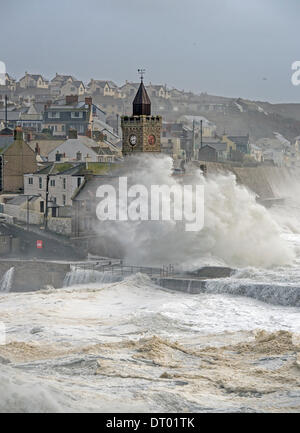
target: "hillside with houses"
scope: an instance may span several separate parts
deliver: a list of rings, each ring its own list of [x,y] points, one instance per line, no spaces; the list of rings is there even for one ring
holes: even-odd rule
[[[123,160],[121,122],[122,115],[129,119],[132,115],[132,103],[141,83],[127,81],[119,86],[110,80],[92,78],[86,83],[72,75],[57,74],[50,80],[40,74],[26,73],[18,81],[6,73],[5,84],[0,87],[0,213],[12,223],[49,230],[57,234],[81,239],[91,236],[93,223],[90,210],[93,202],[85,197],[105,175],[117,172]],[[300,104],[277,104],[211,95],[204,92],[198,95],[163,84],[146,83],[145,88],[151,101],[152,113],[162,117],[160,144],[162,152],[170,156],[174,162],[173,175],[183,175],[186,163],[195,163],[205,172],[207,166],[217,163],[235,172],[246,167],[277,167],[300,168]]]

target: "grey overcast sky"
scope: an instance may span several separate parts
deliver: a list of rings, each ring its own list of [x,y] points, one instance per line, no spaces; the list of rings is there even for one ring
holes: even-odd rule
[[[300,102],[300,86],[294,87],[291,82],[291,64],[300,58],[299,30],[300,0],[48,0],[0,0],[0,25],[1,49],[0,60],[5,62],[9,73],[19,79],[26,70],[30,73],[41,73],[47,78],[51,78],[56,72],[71,74],[84,81],[91,79],[110,79],[121,85],[126,80],[137,81],[137,68],[141,66],[147,69],[145,81],[191,91],[274,102]]]

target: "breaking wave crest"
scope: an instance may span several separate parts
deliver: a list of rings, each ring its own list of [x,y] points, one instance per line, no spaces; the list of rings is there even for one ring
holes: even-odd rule
[[[191,185],[203,185],[205,193],[204,212],[204,227],[201,231],[189,232],[185,231],[184,224],[178,224],[173,221],[130,221],[124,222],[116,221],[101,221],[97,228],[101,241],[117,249],[111,253],[118,255],[122,251],[127,262],[143,265],[160,266],[164,264],[179,264],[185,268],[196,268],[206,263],[214,263],[238,267],[250,266],[261,267],[270,267],[290,264],[294,258],[294,249],[281,236],[281,229],[279,225],[267,210],[262,206],[256,203],[255,195],[245,187],[238,185],[234,174],[216,174],[212,177],[204,178],[199,169],[195,167],[190,168],[188,177],[179,179],[172,176],[172,159],[164,155],[143,155],[142,157],[132,156],[123,166],[121,175],[127,177],[129,185],[144,185],[149,192],[152,185],[166,185],[170,187],[178,186],[184,183]]]

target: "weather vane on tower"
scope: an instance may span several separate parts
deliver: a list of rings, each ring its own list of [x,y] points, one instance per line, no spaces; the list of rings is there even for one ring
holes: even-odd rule
[[[140,74],[141,81],[143,82],[144,75],[146,71],[145,69],[141,68],[142,69],[138,69],[138,73]]]

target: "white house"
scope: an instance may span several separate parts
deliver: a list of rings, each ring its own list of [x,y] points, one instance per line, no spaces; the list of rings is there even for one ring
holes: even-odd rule
[[[42,75],[38,74],[37,75],[33,74],[29,74],[26,72],[24,77],[22,77],[19,81],[19,86],[22,88],[33,88],[48,89],[49,85],[49,82],[42,77]]]
[[[53,150],[48,154],[48,161],[51,162],[107,162],[111,163],[114,162],[118,152],[111,151],[113,150],[108,146],[100,146],[93,140],[87,137],[81,137],[76,139],[69,139],[60,144]]]
[[[61,96],[74,95],[82,96],[85,92],[85,87],[82,81],[69,81],[69,80],[64,84],[63,84],[60,90],[60,92]]]

